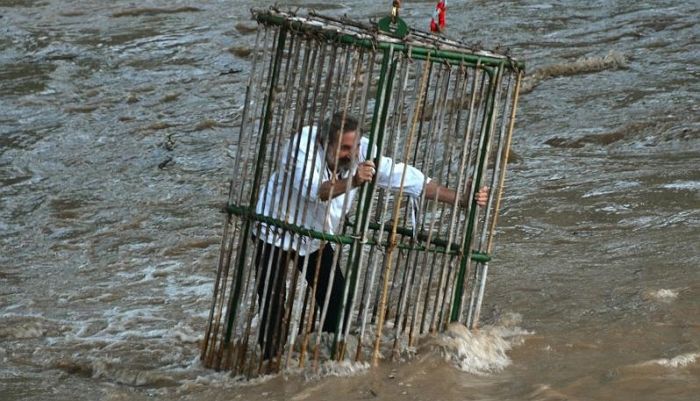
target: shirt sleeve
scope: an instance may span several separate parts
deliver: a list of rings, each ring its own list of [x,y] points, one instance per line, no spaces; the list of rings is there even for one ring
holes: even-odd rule
[[[431,179],[427,177],[418,169],[408,164],[395,161],[388,157],[380,156],[376,175],[377,183],[380,187],[392,190],[396,190],[400,189],[402,176],[405,170],[404,186],[404,193],[413,197],[420,197],[424,187]],[[363,154],[366,154],[366,150],[368,146],[368,139],[362,138],[362,148]],[[376,147],[372,150],[372,154],[376,154]]]
[[[311,200],[317,200],[322,177],[322,172],[321,167],[322,163],[318,155],[314,161],[314,156],[317,152],[318,144],[315,137],[315,129],[310,129],[305,126],[301,135],[295,136],[296,140],[292,144],[290,151],[293,157],[287,160],[293,161],[293,170],[294,178],[292,181],[295,192],[301,191],[302,196]]]

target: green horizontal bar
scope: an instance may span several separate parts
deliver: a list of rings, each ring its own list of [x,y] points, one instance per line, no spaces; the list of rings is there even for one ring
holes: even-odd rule
[[[225,210],[230,214],[268,224],[301,235],[316,239],[342,244],[352,244],[355,240],[353,236],[329,234],[306,228],[267,216],[255,213],[252,208],[233,205],[229,204]],[[396,244],[399,249],[431,252],[452,255],[458,255],[460,251],[459,247],[453,244],[449,252],[446,248],[447,241],[436,239],[430,242],[436,247],[431,248],[421,245]],[[472,252],[471,259],[478,262],[485,263],[491,260],[490,255],[478,252]],[[412,230],[402,227],[398,227],[397,232],[403,235],[412,236]],[[369,228],[376,231],[380,228],[380,224],[370,223]],[[368,239],[367,245],[379,245],[375,240]],[[392,228],[385,226],[385,231],[389,232]],[[382,246],[387,247],[388,243],[384,242]]]
[[[398,51],[408,52],[410,48],[411,55],[420,58],[425,58],[429,55],[431,59],[436,62],[443,61],[451,62],[451,64],[466,63],[474,66],[478,64],[488,66],[497,67],[505,65],[509,67],[513,70],[525,70],[525,63],[506,57],[479,55],[471,53],[461,53],[456,51],[433,49],[422,47],[410,46],[404,43],[384,42],[360,38],[349,34],[326,30],[321,26],[314,26],[306,25],[301,21],[289,20],[281,16],[272,15],[263,13],[257,13],[255,17],[258,22],[282,26],[286,26],[291,30],[306,30],[320,35],[329,40],[333,40],[341,43],[353,45],[371,49],[379,49],[383,50],[392,47]]]
[[[226,209],[228,213],[268,224],[294,233],[321,240],[342,244],[351,244],[354,242],[354,238],[349,236],[329,234],[309,229],[267,216],[256,213],[251,208],[238,206],[229,204]]]

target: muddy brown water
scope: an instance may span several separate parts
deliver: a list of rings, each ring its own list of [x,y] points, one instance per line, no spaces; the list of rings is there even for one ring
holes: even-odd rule
[[[204,370],[198,362],[198,347],[207,319],[223,218],[219,212],[233,164],[231,159],[254,35],[248,8],[269,6],[273,2],[167,1],[128,2],[0,0],[0,400],[129,400],[152,399],[213,400],[696,400],[700,389],[700,131],[697,2],[693,1],[469,1],[449,1],[448,35],[488,47],[505,46],[529,65],[513,145],[520,162],[512,164],[488,283],[482,331],[449,348],[443,339],[427,339],[413,358],[370,369],[355,365],[327,367],[319,376],[298,372],[243,384],[225,374]],[[286,4],[361,19],[375,18],[388,12],[390,2],[359,1],[340,3],[294,1]],[[406,1],[402,13],[410,25],[426,28],[433,1]]]

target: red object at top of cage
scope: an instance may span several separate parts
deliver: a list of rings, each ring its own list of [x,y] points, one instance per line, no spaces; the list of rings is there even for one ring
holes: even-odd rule
[[[430,30],[433,32],[442,32],[446,25],[446,11],[447,9],[446,0],[440,0],[437,4],[434,12],[430,22]]]

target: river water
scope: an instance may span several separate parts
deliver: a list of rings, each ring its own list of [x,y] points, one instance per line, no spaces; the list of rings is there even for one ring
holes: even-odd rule
[[[248,8],[270,6],[270,1],[154,1],[0,0],[0,400],[330,400],[697,400],[700,389],[700,37],[698,1],[449,1],[448,35],[488,47],[507,47],[529,66],[515,131],[514,151],[519,157],[508,172],[507,194],[490,271],[481,330],[426,339],[412,359],[369,368],[362,365],[330,365],[318,373],[296,372],[242,383],[226,374],[209,371],[198,363],[199,346],[208,316],[223,218],[220,212],[233,166],[232,155],[250,60],[246,55],[255,38]],[[358,1],[339,3],[296,1],[288,4],[363,20],[387,14],[391,2]],[[402,15],[411,26],[426,28],[434,1],[405,1]]]

